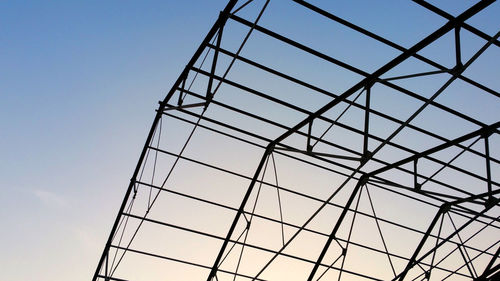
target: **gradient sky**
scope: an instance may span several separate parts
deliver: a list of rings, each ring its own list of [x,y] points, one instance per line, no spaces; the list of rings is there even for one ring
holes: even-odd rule
[[[158,100],[163,98],[225,5],[225,0],[197,1],[58,1],[0,1],[0,193],[0,280],[89,280],[94,270],[150,126]],[[384,36],[400,39],[401,45],[410,46],[420,38],[407,36],[392,26]],[[490,17],[485,22],[475,18],[471,23],[491,35],[498,30],[498,22],[489,22]],[[377,17],[359,19],[358,24],[384,30],[384,26],[370,25],[377,22]],[[492,87],[498,89],[498,78],[494,74],[485,74]],[[461,1],[456,7],[457,14],[469,5],[469,1]],[[429,33],[416,27],[411,33],[423,36]],[[392,14],[388,7],[373,6],[372,8]],[[262,22],[280,23],[277,16]],[[343,1],[338,11],[341,15],[347,1]],[[500,12],[497,2],[492,10]]]
[[[2,224],[0,234],[0,280],[89,280],[94,270],[148,131],[158,100],[162,99],[224,6],[226,1],[193,1],[190,6],[177,1],[0,1],[0,175],[0,220]]]

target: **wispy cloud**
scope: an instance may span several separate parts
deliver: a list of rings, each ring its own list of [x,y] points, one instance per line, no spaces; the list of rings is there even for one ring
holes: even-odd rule
[[[44,190],[34,190],[33,192],[36,197],[44,204],[50,206],[63,208],[68,206],[68,202],[67,201],[64,197],[53,192],[48,191]]]

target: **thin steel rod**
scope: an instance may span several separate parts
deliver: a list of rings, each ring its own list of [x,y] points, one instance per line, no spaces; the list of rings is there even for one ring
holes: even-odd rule
[[[216,258],[209,274],[206,281],[211,281],[216,274],[218,270],[218,266],[221,259],[233,233],[249,198],[257,181],[258,177],[261,173],[267,158],[272,151],[273,146],[269,145],[268,146],[263,154],[250,184],[241,202],[240,206],[236,215],[230,227],[227,235],[223,242],[223,243]]]
[[[236,56],[236,55],[220,47],[220,52],[233,57],[237,57],[240,61],[280,77],[324,95],[334,98],[339,97],[337,95],[318,87],[268,67],[253,61],[240,55]],[[407,127],[435,138],[441,141],[448,141],[449,139],[408,123]],[[404,122],[389,115],[383,113],[372,108],[367,109],[371,113],[398,124],[403,124]],[[457,112],[440,104],[431,101],[430,104],[458,117],[462,118],[465,116],[458,115]],[[342,101],[356,107],[362,110],[367,110],[366,107],[352,101],[346,99]],[[467,149],[466,147],[460,146],[470,152],[481,157],[486,156],[482,153],[473,149]],[[404,93],[412,97],[419,97],[419,100],[426,102],[425,98],[421,97],[407,90]],[[405,89],[393,84],[382,84],[400,91]],[[500,160],[493,158],[491,160],[500,165]],[[214,45],[209,44],[208,47],[215,49]],[[482,126],[486,124],[480,123],[473,123]],[[472,122],[470,118],[465,120]]]
[[[500,254],[500,247],[498,247],[497,250],[494,255],[490,260],[488,264],[484,270],[483,274],[480,276],[484,278],[494,272],[495,270],[493,267],[493,266],[495,263]],[[497,264],[496,268],[499,268]]]
[[[303,159],[292,156],[288,154],[281,154],[296,160],[297,160],[314,166],[323,169],[339,174],[340,175],[347,176],[349,175],[341,173],[337,170],[333,170],[317,164],[310,162],[306,161]],[[238,128],[233,127],[223,123],[218,122],[209,118],[204,117],[202,119],[213,123],[230,129],[238,132],[245,133],[252,135],[252,133],[244,131]],[[408,196],[410,195],[400,193],[392,189],[385,189],[388,191],[397,193],[403,196],[408,197],[426,204],[430,204],[429,202],[418,199],[414,197]],[[389,181],[385,180],[385,183],[388,184],[411,191],[413,189],[400,185],[395,185]],[[341,164],[331,162],[336,165],[353,171],[355,169],[348,167],[344,166]],[[193,114],[193,116],[197,116],[196,114],[186,111],[183,113]],[[431,192],[426,191],[423,195],[428,196]],[[269,139],[261,138],[268,143],[271,141]],[[442,203],[446,201],[438,200]],[[261,148],[265,148],[265,146],[260,146]],[[227,133],[223,135],[229,136]],[[379,184],[378,187],[383,188]],[[436,204],[432,206],[438,207]],[[479,222],[484,223],[480,219]],[[207,129],[212,130],[212,129],[207,127]],[[167,115],[174,117],[174,115]],[[253,136],[258,137],[257,134]],[[179,118],[178,116],[174,118]],[[429,197],[435,199],[437,198]],[[232,135],[229,137],[233,137]],[[189,121],[184,120],[187,122]],[[217,130],[214,131],[217,132]]]
[[[419,77],[424,76],[439,74],[446,73],[448,72],[442,70],[438,70],[436,71],[431,71],[418,73],[406,75],[392,77],[386,78],[382,78],[377,81],[388,81],[404,79]]]
[[[319,202],[323,204],[325,203],[329,205],[340,209],[344,208],[344,206],[334,203],[300,192],[281,186],[276,185],[269,182],[263,181],[257,181],[257,183],[263,183],[268,186],[279,189],[286,192],[308,199]],[[181,156],[181,159],[203,166],[213,169],[236,176],[248,180],[252,180],[252,177],[248,176],[226,169],[205,163],[185,156]],[[412,228],[380,217],[377,219],[383,222],[389,224],[399,227],[422,234],[424,234],[424,232],[414,228]],[[158,149],[159,152],[175,157],[177,154],[172,153],[164,150]],[[361,214],[369,218],[374,218],[374,216],[367,213],[357,211]],[[395,193],[402,196],[406,196],[391,189],[387,189],[387,191]],[[140,184],[144,185],[149,186],[149,184],[140,182]],[[168,192],[177,194],[179,192],[172,191],[168,191]],[[425,204],[429,204],[430,202],[420,201]],[[471,248],[473,250],[479,251],[479,249]],[[371,183],[374,186],[379,187],[378,185]],[[431,205],[434,207],[439,207],[435,205]],[[154,186],[153,186],[153,188],[159,188]]]
[[[152,257],[171,261],[188,265],[208,269],[211,267],[205,265],[175,258],[159,255],[152,253],[147,252],[138,250],[131,248],[127,249],[125,248],[112,245],[111,247],[121,250],[126,250],[133,253],[144,255]],[[218,271],[229,274],[234,274],[234,272],[226,270],[220,270]],[[248,279],[253,279],[253,277],[245,275],[239,274],[238,275],[238,276],[247,278]],[[264,279],[256,279],[262,281],[267,281]],[[123,214],[126,215],[128,214]]]
[[[213,239],[222,240],[226,239],[223,237],[219,236],[205,232],[192,229],[156,220],[146,218],[147,222],[153,223],[177,229],[183,231],[189,232],[208,237]],[[242,242],[230,239],[230,242],[249,247],[262,251],[270,253],[278,254],[284,257],[293,259],[304,262],[310,263],[314,263],[314,261],[301,257],[289,254],[283,253],[279,253],[276,251],[256,245],[250,244],[249,243],[245,244]],[[127,251],[148,255],[153,257],[171,260],[180,262],[185,263],[196,266],[196,265],[201,266],[205,268],[209,268],[211,267],[184,261],[183,261],[151,253],[143,251],[133,250],[135,249],[130,249]],[[366,275],[351,271],[345,271],[354,275],[374,280],[383,281],[380,279],[374,278]],[[241,276],[254,279],[255,280],[264,280],[254,276],[241,275]],[[138,219],[142,219],[142,217],[131,214],[124,214],[125,216],[129,216]],[[234,274],[234,272],[231,272],[220,269],[217,270],[226,273]],[[120,247],[121,250],[125,250],[125,248]],[[322,266],[328,266],[330,265],[322,264]],[[339,268],[335,268],[333,269],[339,270]]]
[[[453,18],[453,16],[442,10],[425,1],[421,0],[412,0],[416,3],[441,16],[449,20]],[[487,41],[491,41],[491,36],[464,22],[461,25],[463,28],[469,31]],[[500,41],[496,40],[495,39],[494,44],[498,47],[500,47]]]
[[[300,107],[278,99],[230,80],[224,79],[215,75],[214,78],[219,79],[227,84],[255,95],[278,104],[297,111],[306,115],[310,115],[314,113]],[[486,181],[487,179],[470,171],[458,167],[454,165],[448,164],[436,158],[429,156],[424,157],[439,164],[444,165],[467,175],[474,177],[483,181]],[[368,133],[368,136],[372,139],[382,142],[386,142],[390,145],[394,147],[413,154],[418,153],[418,152],[399,144],[389,141],[385,138],[382,138]],[[337,122],[321,115],[316,118],[330,123],[334,123],[339,126],[352,132],[353,132],[363,136],[364,132],[351,126],[346,125],[341,122]],[[465,193],[471,195],[463,189],[458,190],[450,185],[431,179],[433,182],[438,183],[451,189]],[[238,110],[237,112],[254,117],[264,122],[264,119],[255,117],[257,115],[250,115],[246,112],[242,110]],[[208,72],[192,67],[193,70],[204,75],[209,75]],[[200,98],[203,97],[190,91],[186,91],[187,94],[195,95]],[[218,105],[228,108],[236,109],[232,107],[218,103]],[[296,130],[296,133],[306,136],[308,135]],[[500,187],[500,183],[492,182],[495,185]],[[353,158],[347,158],[351,160],[357,160]],[[288,130],[293,130],[293,128],[288,128]],[[356,153],[357,154],[362,156],[362,154]],[[329,143],[327,144],[331,145],[333,144]]]
[[[381,168],[376,170],[369,173],[370,176],[376,175],[389,170],[397,166],[401,166],[402,165],[423,157],[428,155],[442,150],[455,145],[458,143],[462,142],[489,132],[494,129],[500,128],[500,121],[488,126],[472,132],[445,143],[432,148],[420,153],[414,155],[396,162],[390,165]]]
[[[143,162],[146,153],[147,147],[150,143],[152,139],[153,133],[156,127],[167,102],[168,102],[173,95],[185,76],[186,76],[190,68],[194,64],[218,29],[223,23],[218,19],[212,27],[183,71],[161,104],[160,104],[158,112],[156,114],[150,129],[131,180],[126,192],[114,223],[102,254],[97,266],[92,280],[95,281],[101,270],[105,257],[108,253],[115,233],[120,220],[120,217],[125,208],[135,181]],[[230,0],[223,11],[229,12],[234,6],[238,0]]]
[[[490,210],[494,206],[488,206],[483,209],[480,213],[476,215],[461,226],[438,244],[423,255],[417,260],[416,259],[418,254],[429,235],[425,234],[421,241],[421,242],[415,251],[407,266],[403,272],[395,278],[393,280],[399,277],[399,280],[402,281],[408,272],[414,264],[417,264],[444,244],[450,241],[450,239],[465,228],[471,223],[475,221],[482,214]],[[462,202],[452,202],[443,204],[439,211],[440,212],[445,212],[449,207],[458,204]],[[432,231],[434,220],[429,227],[428,232]],[[500,199],[497,199],[495,203],[499,203]]]
[[[365,77],[368,82],[379,82],[384,85],[390,87],[415,98],[420,100],[429,102],[426,98],[401,87],[384,80],[380,80],[380,77],[370,77],[370,74],[339,60],[321,53],[295,41],[260,26],[256,26],[255,29],[265,34],[290,45],[330,62],[355,73]],[[430,104],[444,110],[449,112],[474,124],[482,126],[484,124],[479,121],[457,111],[436,102],[430,101]],[[470,83],[483,90],[500,97],[500,94],[484,86],[461,75],[457,75],[456,71],[452,70],[446,70],[451,74],[461,79]],[[230,18],[242,24],[249,26],[251,23],[237,16],[231,16]],[[445,33],[454,28],[453,23],[449,22],[450,26],[447,27],[447,31],[440,35],[437,35],[438,38]],[[406,51],[395,59],[401,58],[400,57],[413,51],[410,49],[404,49]],[[349,95],[345,96],[340,95],[339,97],[341,101],[346,100]],[[355,92],[365,85],[360,86],[356,85],[353,88],[358,88],[352,92]],[[454,20],[462,20],[458,18]],[[403,62],[406,58],[402,58]],[[349,89],[348,92],[349,92],[353,89]]]
[[[455,244],[465,262],[471,276],[445,268],[441,269],[452,275],[457,274],[466,277],[478,276],[472,261],[466,249],[474,249],[491,258],[490,263],[479,278],[483,279],[498,275],[499,265],[493,266],[498,256],[500,248],[494,253],[464,245],[470,238],[463,242],[459,233],[472,222],[484,223],[484,228],[477,232],[500,228],[498,217],[488,224],[483,220],[491,218],[487,211],[498,205],[500,199],[493,197],[500,193],[499,184],[491,179],[490,162],[500,163],[500,160],[490,157],[489,144],[486,136],[484,153],[462,143],[468,139],[499,133],[500,122],[487,125],[477,119],[433,101],[454,79],[460,79],[488,93],[500,97],[499,93],[460,74],[491,45],[499,46],[498,32],[493,38],[463,22],[495,1],[484,0],[477,3],[457,17],[450,16],[424,1],[414,1],[450,20],[417,44],[408,49],[334,16],[304,1],[292,0],[299,4],[397,49],[403,53],[374,72],[369,73],[292,40],[233,14],[253,0],[248,1],[231,14],[238,0],[231,0],[160,105],[157,111],[138,162],[93,278],[105,278],[109,280],[122,280],[112,277],[114,260],[110,270],[108,263],[111,249],[129,251],[130,245],[125,248],[115,241],[124,220],[123,232],[127,226],[125,219],[133,217],[149,223],[154,223],[222,240],[222,246],[212,266],[201,266],[210,270],[207,281],[218,281],[217,273],[225,271],[219,267],[236,245],[243,245],[236,270],[224,273],[233,274],[236,280],[244,247],[251,247],[274,255],[255,276],[241,276],[256,280],[277,256],[296,259],[313,265],[308,280],[319,279],[330,269],[339,270],[339,279],[344,269],[345,253],[328,265],[322,262],[332,242],[343,242],[388,256],[395,278],[402,280],[411,268],[417,264],[425,272],[423,259],[433,253],[430,267],[438,269],[441,261],[434,265],[434,256],[439,247],[446,243]],[[222,27],[228,18],[251,27],[250,32],[256,30],[361,76],[361,80],[341,94],[337,95],[240,56],[241,45],[235,55],[221,48]],[[193,124],[191,116],[196,117],[200,128],[231,138],[264,150],[262,158],[252,176],[235,172],[220,165],[214,165],[152,146],[158,125],[163,115]],[[155,185],[152,178],[149,184],[136,179],[144,168],[150,151],[175,157],[179,160],[188,161],[249,181],[243,200],[235,207]],[[174,225],[133,214],[130,197],[140,186],[166,192],[235,212],[234,219],[225,238],[191,228]],[[435,246],[418,259],[426,240],[437,235],[432,234],[434,220],[425,231],[394,221],[377,217],[369,194],[373,215],[366,214],[350,207],[357,194],[359,200],[361,196],[360,191],[367,182],[380,189],[430,206],[440,207],[438,214],[451,213],[467,218],[467,222],[461,226],[445,239],[439,240],[443,218]],[[317,92],[335,98],[314,112],[304,109],[303,105],[270,95],[250,87],[225,79],[229,69],[220,77],[214,72],[222,54],[232,57],[230,65],[238,60]],[[424,235],[411,257],[391,254],[383,240],[384,250],[376,249],[353,241],[335,237],[348,212],[374,218],[381,236],[379,221]],[[345,180],[328,199],[323,199],[279,185],[273,153],[334,173]],[[286,108],[304,115],[302,121],[291,125],[283,121],[277,121],[270,115],[259,113],[245,106],[233,106],[213,99],[212,86],[218,80],[215,92],[223,84],[238,88],[252,95]],[[448,139],[411,124],[409,124],[428,104],[482,128],[455,139]],[[370,88],[375,82],[426,103],[406,121],[401,120],[370,108]],[[322,204],[302,226],[283,221],[280,195],[281,190]],[[250,222],[253,217],[281,225],[282,247],[278,250],[246,243]],[[456,68],[447,69],[437,63],[417,54],[421,49],[454,29],[455,33],[455,50]],[[430,99],[388,81],[448,72],[452,77]],[[316,118],[363,137],[362,149],[358,151],[313,135],[313,123]],[[246,205],[257,183],[260,191],[262,185],[277,191],[280,216],[278,220],[258,213],[245,211]],[[303,231],[328,238],[316,260],[288,254],[283,250]],[[283,133],[276,138],[270,133],[260,134],[244,126],[239,128],[215,117],[209,118],[202,115],[210,104],[219,106],[213,109],[222,110],[250,120],[255,123],[265,124],[266,128]],[[421,152],[414,151],[403,144],[396,143],[391,139],[404,128],[409,128],[445,143]],[[346,111],[352,106],[364,110],[365,122],[361,130],[322,115],[341,103],[348,104]],[[479,194],[468,186],[458,186],[434,179],[435,175],[445,168],[453,169],[462,175],[477,179],[488,185],[488,191]],[[488,41],[469,61],[462,65],[460,28],[476,30],[473,33]],[[383,75],[412,56],[433,66],[438,70],[383,79]],[[343,209],[331,233],[324,233],[313,229],[308,224],[326,205]],[[458,167],[453,161],[466,150],[486,160],[486,176]],[[369,134],[369,118],[372,113],[400,126],[388,139]],[[206,97],[184,88],[189,72],[209,76]],[[382,148],[390,146],[400,153],[410,152],[412,156],[392,163],[374,154]],[[418,159],[425,159],[444,166],[430,177],[416,168]],[[357,181],[346,204],[338,204],[331,201],[342,188],[352,180]],[[462,152],[446,163],[431,154],[452,147],[463,148]],[[394,182],[404,181],[383,173],[392,170],[413,175],[414,187],[410,187]],[[214,54],[210,72],[194,66],[204,51],[208,54],[212,49]],[[276,182],[271,183],[264,180],[264,173],[272,156]],[[397,276],[390,257],[402,259],[407,262],[405,270]],[[333,153],[313,152],[313,140],[331,147]],[[235,242],[233,234],[243,217],[248,225]],[[351,97],[361,89],[367,89],[364,106]],[[436,184],[441,189],[421,190],[418,179]],[[306,149],[292,147],[287,138],[291,140],[307,140]],[[285,243],[284,226],[292,227],[297,232]],[[182,105],[184,94],[193,97],[202,102]],[[134,249],[130,251],[168,260],[174,259]],[[366,162],[384,166],[374,170],[362,169]],[[170,105],[169,101],[179,91],[180,95],[176,106]],[[373,152],[368,151],[368,143],[372,139],[371,145],[381,142]],[[340,257],[344,259],[340,268],[332,267]],[[402,166],[412,161],[414,165],[413,171]],[[344,271],[365,278],[378,279],[354,272]],[[317,270],[321,267],[327,268],[318,278]],[[459,243],[450,239],[455,235],[459,235]],[[153,178],[157,167],[154,157]],[[204,105],[202,114],[197,107]]]
[[[406,48],[395,43],[391,41],[362,28],[351,23],[315,6],[305,1],[299,0],[291,0],[311,10],[343,25],[361,33],[371,38],[383,43],[396,49],[402,52],[406,52],[408,50]],[[500,93],[497,92],[460,74],[458,78],[495,96],[500,97]],[[449,69],[441,65],[436,62],[415,53],[412,56],[430,65],[448,73],[453,75],[453,69]],[[489,42],[493,38],[483,33],[485,36],[481,38],[488,40]],[[449,17],[445,17],[450,21],[456,21],[457,19],[450,15]],[[499,42],[496,38],[492,43],[498,46]],[[464,21],[457,21],[456,24],[464,25]]]
[[[351,194],[343,209],[343,210],[338,219],[321,252],[318,258],[311,271],[307,280],[312,281],[317,270],[328,250],[331,243],[336,237],[337,232],[340,227],[347,212],[355,198],[358,193],[363,185],[366,184],[366,177],[362,176],[358,181]]]
[[[140,183],[140,185],[147,187],[149,186],[156,189],[160,189],[164,192],[170,193],[182,197],[229,210],[237,212],[237,208],[226,205],[184,193],[170,189],[163,188],[156,186],[152,186],[147,183]],[[372,215],[358,210],[349,209],[350,212],[374,219],[413,231],[417,233],[424,234],[424,232],[419,230],[410,228],[384,219],[380,217],[376,218]],[[384,251],[362,244],[351,241],[350,243],[355,246],[391,256],[392,257],[406,260],[410,258]],[[260,219],[266,220],[274,223],[281,224],[298,229],[300,228],[300,226],[287,222],[283,222],[254,212],[254,216]],[[305,227],[304,231],[319,235],[324,237],[328,237],[327,233],[322,232]],[[283,187],[276,186],[280,190],[292,193],[296,193]],[[340,209],[344,206],[332,203],[328,204]],[[451,270],[436,266],[436,268],[444,271],[451,272]],[[347,240],[340,238],[335,238],[342,242],[347,242]],[[268,186],[271,186],[271,184],[261,181],[259,181]],[[471,247],[469,248],[472,250],[479,251],[481,250]],[[252,213],[245,210],[245,214],[249,215]],[[317,201],[322,202],[321,199],[314,199]],[[421,263],[424,265],[431,265],[426,263]],[[450,241],[451,244],[456,242]],[[433,234],[431,237],[435,237]],[[239,242],[239,239],[235,240]]]

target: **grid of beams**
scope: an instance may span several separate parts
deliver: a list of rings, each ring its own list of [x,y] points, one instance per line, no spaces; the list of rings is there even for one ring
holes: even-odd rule
[[[458,107],[443,97],[460,88],[474,93],[479,105],[500,110],[500,93],[492,86],[469,77],[468,70],[490,50],[500,47],[499,32],[492,36],[466,22],[489,9],[494,1],[479,1],[455,17],[425,1],[414,0],[411,7],[440,18],[442,24],[407,48],[338,16],[326,8],[304,1],[241,1],[231,0],[223,11],[159,107],[136,168],[94,275],[93,280],[277,280],[492,280],[500,275],[500,196],[499,117],[473,105],[468,108]],[[306,44],[262,23],[273,5],[290,5],[389,50],[389,59],[372,67],[358,67],[345,58],[319,50],[313,41]],[[451,34],[453,47],[441,51],[453,53],[454,61],[451,67],[427,56],[426,49]],[[464,32],[481,43],[465,56]],[[317,79],[339,75],[345,83],[341,85],[337,78],[319,84]],[[277,63],[276,55],[294,64]],[[426,81],[433,85],[432,90],[423,90]],[[329,75],[319,75],[324,66]],[[299,63],[306,56],[306,64]]]

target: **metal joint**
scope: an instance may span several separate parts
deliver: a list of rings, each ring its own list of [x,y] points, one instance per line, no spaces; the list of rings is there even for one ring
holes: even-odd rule
[[[367,163],[371,158],[373,154],[372,152],[368,151],[367,151],[361,156],[360,160],[360,164],[363,165]]]
[[[464,70],[463,64],[460,62],[458,62],[456,66],[454,68],[450,69],[450,73],[454,76],[457,76],[461,75]]]
[[[360,186],[364,185],[368,182],[369,178],[369,175],[367,174],[363,174],[359,179],[359,184]]]

